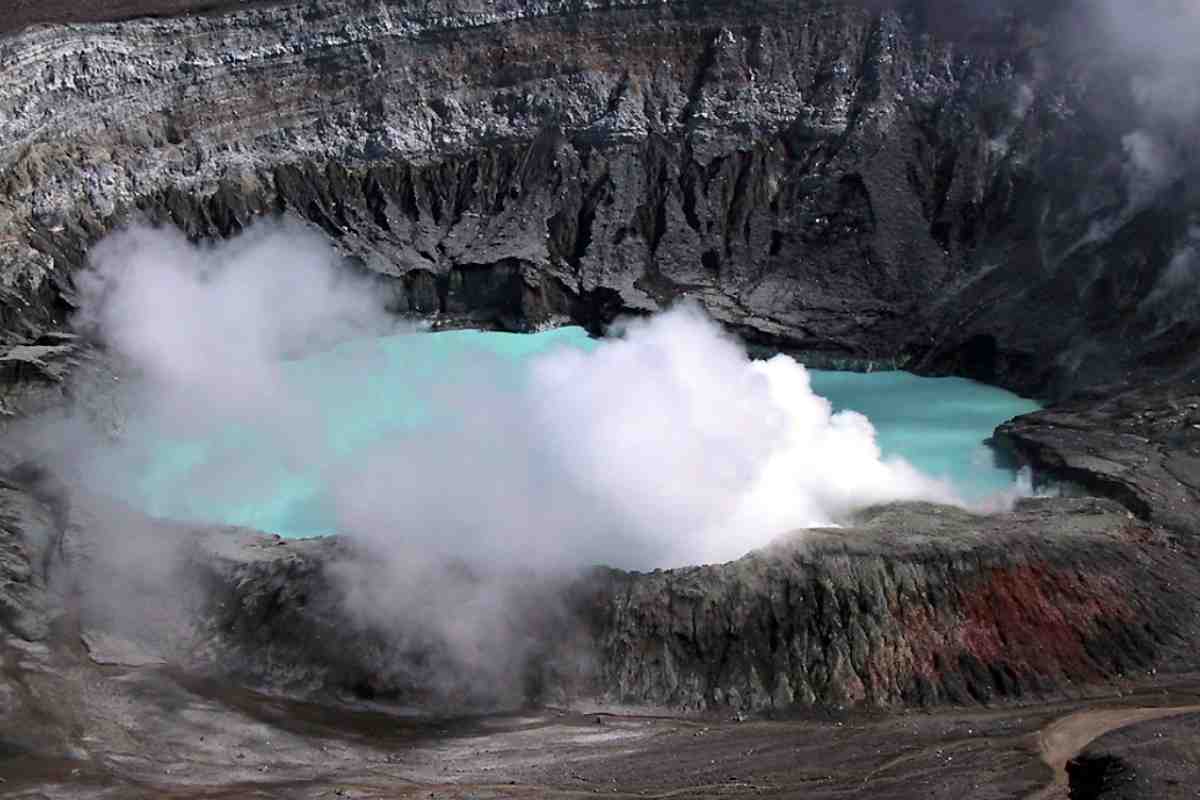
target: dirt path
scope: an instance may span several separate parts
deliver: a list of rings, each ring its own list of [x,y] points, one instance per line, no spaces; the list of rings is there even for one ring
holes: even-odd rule
[[[1054,772],[1053,783],[1031,796],[1028,800],[1060,800],[1068,797],[1069,784],[1066,765],[1096,739],[1113,731],[1132,725],[1185,714],[1200,712],[1200,705],[1153,708],[1115,708],[1080,711],[1057,720],[1037,733],[1038,746],[1043,760]]]

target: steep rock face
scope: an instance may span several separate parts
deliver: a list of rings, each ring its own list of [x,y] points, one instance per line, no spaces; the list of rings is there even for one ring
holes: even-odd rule
[[[509,707],[526,702],[703,710],[785,711],[808,707],[964,704],[1051,699],[1112,683],[1193,669],[1200,607],[1200,554],[1191,533],[1138,517],[1111,499],[1058,498],[1023,501],[1014,512],[984,516],[940,506],[900,505],[870,510],[844,529],[804,532],[728,564],[640,573],[598,569],[573,577],[479,572],[460,565],[412,570],[339,537],[301,541],[155,521],[99,498],[68,494],[38,471],[22,467],[0,489],[0,581],[0,651],[19,653],[23,642],[44,642],[101,663],[162,666],[239,685],[346,700],[388,700],[443,710]],[[20,672],[10,681],[0,668],[0,686],[21,686]]]
[[[869,512],[858,528],[810,533],[728,564],[641,574],[602,570],[568,585],[527,587],[498,601],[514,610],[504,618],[506,645],[466,658],[435,637],[398,636],[353,614],[327,567],[351,556],[334,541],[260,546],[252,542],[214,571],[220,605],[202,652],[221,654],[213,663],[252,683],[414,702],[599,702],[698,710],[728,707],[757,711],[830,706],[966,703],[1058,697],[1070,688],[1187,667],[1200,593],[1194,554],[1108,500],[1030,500],[1015,514],[979,518],[947,508],[902,506]]]
[[[287,210],[320,225],[358,264],[390,278],[396,309],[423,315],[446,314],[517,329],[567,318],[597,327],[618,312],[652,310],[683,296],[694,297],[753,341],[803,352],[814,362],[896,362],[919,370],[961,372],[1032,392],[1057,393],[1117,374],[1143,355],[1192,336],[1190,324],[1145,301],[1187,237],[1191,199],[1182,181],[1133,206],[1121,194],[1122,129],[1111,122],[1134,102],[1099,65],[1080,71],[1068,2],[971,14],[943,3],[523,2],[496,4],[323,1],[256,4],[228,13],[32,29],[0,40],[0,169],[0,273],[8,290],[1,327],[14,342],[63,325],[71,294],[69,276],[96,237],[131,217],[178,224],[195,237],[229,236],[264,214]],[[1126,257],[1148,229],[1160,246],[1130,266]],[[1190,356],[1172,350],[1151,367],[1168,371],[1188,368]]]
[[[598,604],[601,683],[615,699],[703,707],[714,704],[756,709],[784,709],[793,705],[965,703],[1055,695],[1066,687],[1144,671],[1186,653],[1197,587],[1168,538],[1130,520],[1119,506],[1092,501],[1035,501],[1011,515],[983,519],[946,509],[897,508],[870,512],[859,529],[806,535],[798,546],[783,545],[731,564],[636,576],[614,575]]]
[[[0,483],[0,560],[0,631],[27,641],[39,641],[48,634],[50,605],[47,594],[50,572],[50,563],[59,533],[53,513],[27,493],[12,484]]]

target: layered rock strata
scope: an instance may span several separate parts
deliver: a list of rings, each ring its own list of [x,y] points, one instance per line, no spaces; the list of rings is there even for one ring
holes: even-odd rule
[[[1098,20],[1065,2],[969,11],[967,5],[918,2],[595,2],[427,3],[320,0],[205,7],[207,14],[27,28],[0,38],[0,271],[5,287],[0,326],[11,344],[48,344],[43,334],[63,328],[72,298],[71,278],[92,242],[131,218],[178,225],[197,238],[229,236],[266,214],[292,212],[325,230],[355,263],[386,277],[396,310],[520,329],[568,319],[598,328],[618,313],[652,311],[686,295],[754,341],[832,365],[897,364],[928,372],[955,372],[1050,396],[1125,374],[1186,373],[1195,326],[1160,290],[1177,256],[1188,253],[1194,198],[1184,165],[1147,190],[1127,181],[1127,136],[1139,112],[1124,62],[1092,48]],[[134,11],[114,2],[73,18],[123,18]]]

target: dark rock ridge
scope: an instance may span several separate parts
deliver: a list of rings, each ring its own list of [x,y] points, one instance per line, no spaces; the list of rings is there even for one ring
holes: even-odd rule
[[[1190,667],[1200,591],[1194,551],[1110,501],[1061,499],[1027,501],[1014,514],[980,517],[940,507],[900,506],[867,512],[856,527],[807,534],[728,564],[641,574],[601,570],[567,581],[492,583],[487,596],[507,611],[480,621],[503,630],[482,659],[448,647],[444,630],[381,624],[406,612],[397,606],[371,618],[351,601],[350,589],[365,581],[387,584],[389,568],[339,538],[290,542],[220,529],[207,532],[159,523],[92,501],[64,512],[61,495],[32,494],[18,483],[4,488],[3,613],[0,623],[17,641],[46,641],[52,631],[87,646],[96,660],[120,663],[164,663],[272,689],[441,707],[483,707],[528,702],[633,704],[695,710],[724,707],[781,711],[810,706],[968,703],[1052,698],[1117,679]],[[471,612],[453,604],[453,585],[485,579],[451,572],[436,576],[432,585],[459,624]]]
[[[1116,499],[1145,521],[1165,526],[1193,538],[1200,532],[1200,384],[1177,382],[1107,390],[1084,394],[1046,410],[1018,418],[1002,425],[996,432],[996,441],[1045,476],[1073,484],[1075,489]]]
[[[220,654],[212,662],[248,684],[415,703],[544,702],[649,706],[692,711],[721,708],[783,712],[806,707],[966,704],[1057,698],[1117,680],[1190,668],[1200,590],[1195,553],[1110,501],[1054,499],[1025,502],[1014,514],[982,517],[940,507],[901,506],[868,511],[854,528],[809,533],[729,564],[640,573],[600,570],[571,582],[497,593],[511,609],[503,641],[482,667],[442,652],[437,636],[397,636],[351,612],[333,574],[358,555],[336,540],[290,543],[248,541],[214,568],[219,610],[205,629],[203,652]],[[388,573],[363,570],[358,579],[386,581]]]
[[[775,797],[816,786],[817,797],[928,797],[933,774],[944,796],[960,796],[971,787],[1026,796],[1050,778],[1031,745],[1039,728],[1068,708],[1140,687],[1155,690],[1127,702],[1195,703],[1195,692],[1171,700],[1166,689],[1193,669],[1200,584],[1194,546],[1106,500],[1061,498],[1026,501],[1014,513],[982,517],[932,506],[897,506],[866,511],[853,527],[809,533],[728,564],[641,574],[598,570],[566,581],[493,583],[486,594],[513,613],[488,618],[509,648],[462,650],[435,629],[399,631],[380,621],[404,615],[419,595],[366,617],[347,591],[387,575],[387,563],[339,538],[288,542],[247,532],[166,524],[87,496],[71,496],[50,476],[24,465],[9,471],[0,492],[0,772],[7,791],[64,796],[124,795],[314,797],[343,793],[394,797],[397,785],[422,796],[479,796],[462,775],[474,775],[482,791],[518,792],[509,775],[534,784],[530,796],[577,796],[584,780],[608,789],[627,785],[630,751],[671,763],[686,754],[695,780],[668,774],[657,786],[695,785],[695,795],[744,786],[731,777],[796,775]],[[1194,743],[1191,718],[1169,721],[1170,741],[1143,725],[1098,741],[1069,767],[1073,791],[1105,786],[1107,765],[1136,766],[1142,793],[1122,796],[1172,797]],[[601,718],[550,710],[474,722],[410,716],[415,707],[443,713],[531,702],[618,714]],[[838,722],[723,725],[732,708],[785,716],[814,706],[833,712]],[[647,718],[620,719],[627,706],[709,712],[699,724],[673,719],[646,732]],[[838,708],[955,704],[960,710],[939,715],[845,716]],[[437,597],[487,578],[455,568],[434,577]],[[618,750],[558,748],[589,731]],[[1066,699],[1072,706],[1002,710],[1010,703]],[[539,738],[530,720],[547,714],[560,721]],[[780,770],[810,758],[820,741],[822,761],[790,774]],[[463,608],[447,602],[443,618],[461,624]],[[531,748],[550,751],[525,774]],[[759,749],[776,754],[762,764],[749,758]]]
[[[808,707],[967,704],[1055,699],[1192,668],[1200,607],[1200,573],[1194,541],[1137,518],[1113,501],[1084,498],[1024,500],[1015,512],[982,517],[938,506],[902,505],[866,511],[850,528],[803,533],[729,564],[640,573],[601,569],[562,579],[477,574],[455,567],[414,576],[338,537],[292,542],[245,532],[167,524],[86,496],[68,497],[53,481],[25,468],[2,487],[0,618],[6,648],[39,642],[108,664],[157,665],[249,686],[345,701],[384,700],[445,710],[509,707],[530,702],[589,707],[653,706],[687,712],[725,708],[782,713]],[[414,611],[426,596],[436,598],[436,616],[424,617]],[[24,684],[19,670],[5,676],[10,687]],[[399,594],[387,594],[404,578],[410,582]]]
[[[600,618],[601,684],[632,699],[783,709],[794,705],[971,703],[1053,696],[1070,686],[1145,672],[1157,663],[1187,664],[1197,587],[1193,556],[1184,556],[1168,535],[1133,520],[1116,504],[1092,501],[1028,501],[1012,515],[977,517],[945,508],[899,507],[866,512],[857,528],[806,534],[796,546],[785,543],[732,564],[634,576],[613,574],[594,607]]]
[[[47,599],[51,560],[58,537],[57,521],[51,508],[37,501],[30,493],[10,484],[0,484],[0,494],[4,509],[0,522],[3,532],[0,538],[0,626],[10,635],[15,635],[27,641],[36,641],[45,637],[49,629],[49,616],[52,610]]]
[[[754,342],[804,353],[813,363],[902,365],[920,371],[964,374],[1048,396],[1126,374],[1174,374],[1191,370],[1195,324],[1153,293],[1176,255],[1187,248],[1196,199],[1182,173],[1136,198],[1123,181],[1126,157],[1121,140],[1138,114],[1125,65],[1105,47],[1087,8],[1073,2],[976,4],[949,2],[700,2],[382,2],[318,0],[302,3],[202,4],[208,14],[31,28],[0,38],[0,274],[5,284],[0,329],[16,345],[62,327],[71,300],[71,278],[91,242],[134,217],[178,225],[195,237],[230,236],[262,215],[286,210],[322,227],[354,260],[387,278],[397,310],[464,317],[516,329],[567,319],[597,327],[619,312],[651,310],[688,295]],[[72,12],[21,9],[9,25],[175,11],[188,3],[112,3]]]

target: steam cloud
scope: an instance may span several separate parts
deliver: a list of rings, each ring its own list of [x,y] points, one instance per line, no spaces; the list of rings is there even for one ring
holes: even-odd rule
[[[214,416],[278,415],[299,409],[298,398],[281,397],[282,381],[279,371],[284,359],[311,352],[348,337],[384,332],[390,326],[378,292],[368,278],[340,268],[324,237],[294,220],[263,224],[231,241],[212,244],[192,244],[177,230],[133,226],[101,242],[90,254],[89,267],[78,278],[81,308],[74,322],[134,368],[145,382],[140,399],[153,401],[157,409],[177,419]]]
[[[1097,0],[1096,7],[1117,58],[1121,60],[1130,74],[1129,87],[1138,115],[1133,128],[1123,136],[1132,206],[1139,207],[1151,200],[1158,192],[1180,177],[1198,155],[1194,129],[1200,118],[1200,87],[1194,79],[1200,67],[1200,50],[1196,46],[1200,33],[1200,6],[1192,0],[1147,0],[1135,3],[1122,0]]]
[[[789,530],[832,523],[857,506],[902,498],[955,502],[951,489],[898,460],[883,460],[867,418],[852,412],[833,413],[829,403],[812,393],[805,368],[785,356],[757,363],[695,308],[682,307],[647,320],[629,322],[590,352],[565,348],[538,357],[514,387],[509,364],[482,354],[461,356],[445,379],[414,387],[443,424],[392,432],[347,460],[325,434],[315,401],[289,381],[283,359],[342,338],[390,330],[377,287],[346,272],[326,242],[292,224],[263,226],[233,242],[198,248],[174,232],[133,227],[96,248],[81,288],[81,323],[133,368],[126,403],[156,435],[196,434],[237,425],[271,444],[236,462],[197,467],[192,474],[207,487],[227,482],[231,494],[269,485],[279,463],[325,483],[338,529],[407,569],[455,560],[492,568],[536,563],[562,568],[598,563],[640,568],[733,559]],[[116,471],[105,469],[89,481],[111,480]],[[352,364],[360,376],[380,365]]]
[[[135,453],[158,440],[231,440],[179,468],[167,491],[234,506],[277,499],[281,478],[323,488],[321,514],[354,544],[325,565],[343,624],[359,641],[380,643],[369,672],[381,686],[418,687],[445,702],[507,706],[526,697],[529,664],[547,664],[570,675],[588,672],[585,663],[559,664],[545,642],[577,633],[565,589],[582,568],[598,564],[641,569],[733,559],[797,527],[831,524],[856,506],[898,499],[957,501],[949,487],[879,453],[869,421],[813,395],[805,368],[785,356],[757,363],[695,307],[625,323],[589,352],[567,347],[538,356],[522,375],[495,354],[462,352],[440,366],[436,380],[415,379],[407,387],[428,411],[429,426],[358,431],[352,447],[330,431],[330,397],[371,392],[370,377],[395,365],[356,346],[346,363],[322,358],[317,382],[292,360],[340,341],[402,331],[382,307],[387,291],[346,267],[323,237],[294,222],[262,223],[235,241],[195,246],[174,230],[132,227],[96,246],[79,281],[78,327],[109,348],[122,380],[79,389],[85,412],[34,429],[41,460],[84,491],[89,545],[104,568],[85,586],[87,612],[120,638],[147,642],[152,653],[172,646],[206,584],[193,578],[181,540],[96,493],[120,499],[142,478]]]
[[[1200,121],[1200,87],[1195,78],[1200,72],[1200,5],[1193,0],[1147,0],[1135,3],[1122,0],[1091,0],[1104,35],[1105,53],[1127,77],[1133,115],[1121,137],[1127,199],[1120,217],[1106,226],[1109,233],[1160,198],[1163,192],[1193,173],[1200,163],[1200,138],[1195,134]],[[1190,289],[1195,287],[1196,234],[1200,220],[1195,220],[1175,245],[1176,252],[1139,308],[1143,312],[1154,312],[1161,330],[1190,316],[1195,308]]]

